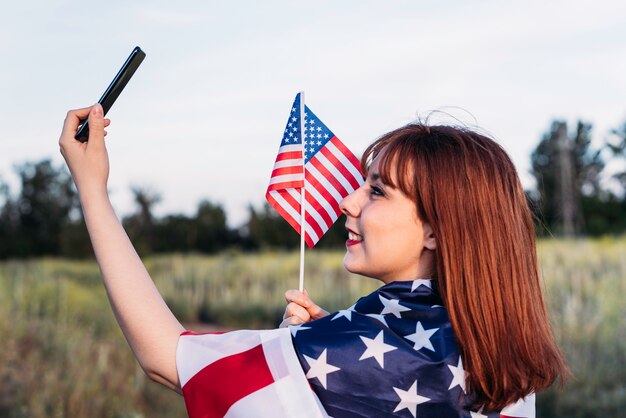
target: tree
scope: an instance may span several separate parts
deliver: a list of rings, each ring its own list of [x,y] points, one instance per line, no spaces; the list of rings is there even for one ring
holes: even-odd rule
[[[67,171],[63,166],[58,168],[53,166],[49,159],[34,163],[28,162],[15,168],[21,182],[21,191],[15,202],[14,206],[9,202],[9,209],[6,215],[10,218],[16,218],[15,242],[14,255],[21,256],[37,256],[47,254],[58,255],[61,251],[61,240],[64,229],[71,221],[70,214],[75,213],[79,207],[78,196],[74,188],[72,179]]]
[[[578,121],[573,137],[569,136],[566,121],[553,121],[549,131],[544,136],[531,155],[532,173],[536,180],[538,195],[538,207],[544,223],[555,233],[570,236],[582,233],[585,228],[585,221],[590,215],[589,210],[596,205],[603,197],[600,185],[600,174],[605,165],[598,150],[591,150],[591,124]]]
[[[196,236],[196,248],[202,252],[209,253],[214,253],[223,249],[235,241],[234,235],[227,226],[227,221],[225,212],[220,204],[215,204],[207,200],[203,200],[199,204],[194,222],[194,228]]]
[[[615,158],[619,159],[626,163],[626,120],[621,126],[615,129],[611,130],[610,135],[611,133],[610,139],[607,143],[607,147]],[[626,202],[626,168],[625,170],[615,174],[614,177],[619,183],[621,187],[621,195]]]
[[[159,193],[153,190],[148,187],[132,186],[131,190],[135,202],[137,206],[137,211],[135,214],[125,217],[122,222],[124,227],[127,232],[137,251],[141,255],[145,255],[150,253],[154,250],[156,233],[155,228],[155,219],[153,215],[153,207],[162,200]]]

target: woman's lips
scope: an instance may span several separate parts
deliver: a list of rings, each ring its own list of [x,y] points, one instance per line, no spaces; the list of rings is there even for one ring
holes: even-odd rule
[[[351,246],[355,245],[360,244],[363,240],[362,236],[349,229],[347,229],[348,234],[348,238],[346,242],[346,246]]]

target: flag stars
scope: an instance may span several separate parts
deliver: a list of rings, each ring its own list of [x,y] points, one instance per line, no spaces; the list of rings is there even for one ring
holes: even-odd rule
[[[363,342],[367,347],[365,351],[361,356],[359,360],[367,359],[373,357],[378,363],[380,367],[384,369],[384,354],[397,349],[397,347],[384,343],[383,339],[384,335],[383,331],[380,331],[377,336],[373,339],[361,336],[360,337]]]
[[[470,411],[471,418],[488,418],[488,416],[483,414],[482,415],[483,409],[485,407],[481,407],[478,412],[474,412]]]
[[[418,279],[413,281],[411,289],[411,292],[415,291],[419,286],[423,285],[431,289],[432,289],[432,284],[430,279]]]
[[[322,142],[321,141],[317,141],[316,144],[317,146],[321,146],[322,144]]]
[[[329,138],[329,134],[324,134],[324,139],[328,139]]]
[[[299,325],[295,326],[289,326],[289,329],[293,337],[295,338],[298,332],[311,329],[311,327],[306,327],[302,325]]]
[[[420,321],[418,321],[416,327],[416,333],[408,335],[403,337],[414,343],[414,349],[419,350],[423,348],[426,348],[432,351],[435,351],[430,339],[434,333],[438,331],[439,328],[435,328],[427,330],[424,329]]]
[[[297,118],[295,117],[293,117],[292,116],[291,121],[295,123],[297,120]]]
[[[352,310],[350,309],[346,309],[348,310],[342,310],[338,311],[336,315],[330,320],[333,321],[342,317],[344,317],[350,321],[351,323],[351,318]]]
[[[403,390],[399,388],[393,387],[394,390],[400,399],[400,401],[393,412],[395,413],[404,409],[408,409],[412,416],[415,418],[417,417],[417,405],[424,403],[431,399],[417,394],[417,379],[411,386],[407,391]]]
[[[397,318],[401,318],[401,312],[410,311],[410,309],[406,307],[399,304],[400,301],[397,299],[387,299],[380,295],[379,294],[379,298],[382,303],[384,307],[381,313],[383,315],[390,313],[397,317]]]
[[[460,355],[457,366],[449,365],[448,366],[453,376],[453,379],[449,386],[449,390],[459,385],[465,394],[466,392],[466,385],[465,387],[466,381],[465,371],[463,368],[462,359]]]
[[[340,368],[327,363],[327,349],[324,350],[317,359],[312,358],[305,355],[303,355],[308,364],[310,368],[306,375],[307,379],[312,379],[317,378],[320,382],[324,389],[327,389],[327,375],[334,372],[341,370]]]

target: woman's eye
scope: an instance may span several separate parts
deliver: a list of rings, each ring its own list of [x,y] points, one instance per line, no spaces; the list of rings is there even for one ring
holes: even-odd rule
[[[376,186],[371,186],[370,189],[370,194],[373,196],[384,196],[384,192],[383,191],[380,187]]]

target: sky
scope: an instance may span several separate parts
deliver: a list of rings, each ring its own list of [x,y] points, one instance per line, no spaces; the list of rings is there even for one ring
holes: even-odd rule
[[[58,151],[58,138],[66,111],[96,103],[134,46],[139,45],[148,55],[108,115],[112,121],[107,139],[111,170],[109,181],[112,202],[120,217],[134,211],[130,186],[140,186],[162,194],[155,214],[179,213],[191,215],[202,198],[223,204],[233,227],[245,221],[248,204],[261,205],[291,104],[298,91],[305,91],[307,105],[358,156],[370,142],[386,132],[440,110],[430,120],[476,125],[494,137],[511,154],[526,188],[534,186],[529,171],[529,155],[555,118],[568,121],[572,127],[579,118],[593,124],[594,143],[600,145],[611,130],[626,121],[626,4],[623,0],[567,1],[338,0],[298,1],[121,1],[37,0],[5,4],[0,19],[0,176],[17,193],[16,164],[50,158],[59,166],[64,162]]]

